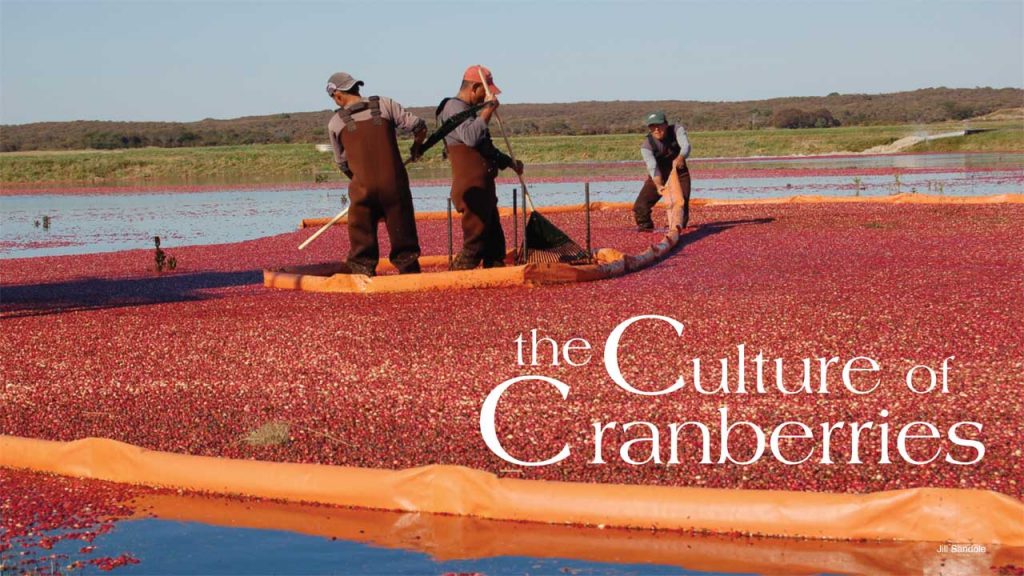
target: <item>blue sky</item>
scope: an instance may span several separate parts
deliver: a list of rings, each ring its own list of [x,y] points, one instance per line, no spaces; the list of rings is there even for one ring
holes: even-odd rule
[[[681,100],[732,101],[787,96],[890,92],[929,87],[1024,87],[1024,1],[1004,1],[742,1],[643,2],[639,1],[533,2],[406,2],[94,1],[0,1],[0,124],[79,119],[187,121],[326,109],[332,106],[323,89],[329,74],[340,69],[366,81],[366,93],[388,95],[409,106],[430,105],[455,92],[464,67],[479,62],[492,68],[504,102],[567,102],[585,100]]]

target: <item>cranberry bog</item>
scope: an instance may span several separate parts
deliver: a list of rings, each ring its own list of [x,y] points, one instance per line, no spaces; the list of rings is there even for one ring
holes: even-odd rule
[[[674,253],[646,270],[598,282],[538,287],[393,294],[318,294],[263,288],[261,269],[340,260],[349,246],[343,229],[333,230],[302,252],[296,250],[310,229],[265,235],[258,215],[249,220],[248,238],[205,244],[190,236],[162,245],[178,262],[175,271],[154,272],[152,245],[101,252],[69,234],[75,253],[0,259],[0,334],[5,352],[0,363],[0,435],[61,442],[100,437],[160,452],[226,459],[398,471],[433,465],[461,466],[508,480],[845,496],[915,489],[960,489],[995,495],[1021,506],[1021,467],[1024,288],[1024,204],[906,204],[856,201],[698,206]],[[992,542],[769,538],[766,533],[583,525],[510,524],[468,516],[437,516],[225,497],[2,468],[0,474],[4,569],[38,572],[244,571],[243,557],[262,548],[308,550],[306,572],[328,571],[346,545],[368,546],[366,565],[408,572],[644,571],[904,573],[936,571],[1021,573],[1021,547]],[[706,383],[723,378],[718,359],[736,362],[740,343],[749,355],[781,360],[788,379],[819,378],[817,363],[807,371],[801,359],[870,357],[880,363],[878,390],[861,396],[835,385],[826,393],[784,394],[770,386],[765,393],[697,394],[692,387],[661,396],[632,395],[614,383],[599,356],[610,334],[627,319],[643,315],[667,317],[686,325],[681,337],[665,322],[637,322],[618,341],[618,367],[624,378],[647,392],[663,389],[701,357]],[[783,422],[875,422],[854,441],[849,426],[832,432],[828,462],[818,441],[812,456],[796,466],[769,455],[749,464],[719,462],[722,429],[742,420],[772,428]],[[817,165],[794,175],[732,175],[753,190],[762,176],[785,189],[785,181],[819,194],[851,196],[871,177],[882,187],[895,184],[895,174]],[[1021,168],[900,172],[901,187],[912,179],[917,192],[950,195],[950,181],[1000,179],[998,194],[1021,193]],[[531,373],[564,382],[568,395],[538,381],[509,387],[499,402],[493,429],[504,450],[522,461],[541,462],[571,446],[569,456],[549,466],[517,466],[496,455],[481,436],[481,409],[496,385]],[[593,245],[638,254],[661,236],[633,232],[631,213],[621,209],[592,213]],[[594,359],[577,366],[542,355],[536,365],[517,362],[516,338],[533,332],[560,344],[579,338],[594,344]],[[952,356],[947,393],[919,394],[903,384],[904,375],[916,365],[939,366]],[[447,225],[442,219],[418,222],[424,255],[447,253]],[[239,541],[235,564],[218,567],[200,545],[230,535],[253,536]],[[702,463],[700,436],[687,430],[674,444],[667,428],[678,421],[708,424],[713,463]],[[729,452],[742,462],[757,451],[758,437],[748,428],[729,434]],[[576,240],[584,236],[584,214],[558,211],[548,217]],[[900,447],[900,430],[914,422],[930,423],[942,434]],[[807,453],[791,438],[778,449],[793,461]],[[179,538],[172,565],[157,543]],[[660,431],[656,441],[627,443],[653,434],[647,426],[621,426],[644,421]],[[338,208],[334,200],[301,216],[329,215]],[[984,426],[959,430],[959,443],[947,431],[967,420]],[[1010,518],[1000,530],[1019,535],[1022,521]],[[121,234],[117,216],[106,216],[110,235]],[[695,168],[695,199],[714,177],[701,182]],[[494,564],[501,558],[528,558],[523,564]],[[595,443],[595,423],[609,426]],[[533,193],[543,212],[541,189]]]

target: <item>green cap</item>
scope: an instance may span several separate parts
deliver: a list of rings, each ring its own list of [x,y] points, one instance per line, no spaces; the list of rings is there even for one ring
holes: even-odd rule
[[[667,121],[665,113],[662,111],[656,111],[648,114],[644,117],[644,121],[645,125],[665,124]]]

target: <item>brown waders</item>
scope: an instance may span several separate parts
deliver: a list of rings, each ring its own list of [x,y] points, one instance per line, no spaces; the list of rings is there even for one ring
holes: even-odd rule
[[[347,263],[352,273],[373,276],[379,260],[377,229],[380,220],[384,218],[391,246],[389,258],[401,274],[420,272],[419,258],[420,252],[409,180],[398,147],[393,124],[380,118],[379,102],[370,98],[371,120],[353,122],[350,110],[342,109],[337,112],[345,122],[341,136],[352,177],[349,187],[350,205],[348,217],[348,228],[350,247]]]
[[[638,229],[642,231],[654,229],[651,214],[653,208],[661,198],[652,178],[648,177],[634,203],[633,209]],[[691,187],[691,181],[690,174],[684,160],[683,166],[677,171],[682,189],[683,195],[683,207],[682,228],[687,227],[689,216],[689,206]],[[658,173],[668,175],[672,167],[672,159],[664,160],[658,159]]]
[[[485,268],[503,265],[506,251],[505,239],[498,210],[495,181],[497,167],[483,157],[477,149],[461,144],[448,144],[447,151],[452,167],[452,186],[451,197],[456,210],[462,215],[463,247],[453,266],[454,269],[473,269],[482,261]]]

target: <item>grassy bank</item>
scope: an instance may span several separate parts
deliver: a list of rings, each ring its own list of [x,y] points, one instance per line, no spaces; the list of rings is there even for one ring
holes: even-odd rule
[[[137,183],[199,183],[211,181],[256,182],[263,180],[313,181],[319,173],[335,171],[331,154],[318,152],[310,144],[270,144],[266,145],[184,148],[151,148],[111,151],[29,152],[0,154],[0,182],[45,184],[61,182],[91,184],[116,182]],[[961,129],[963,125],[946,123],[923,126],[883,126],[818,129],[697,132],[690,134],[694,158],[805,155],[864,151],[876,146],[885,145],[907,136],[925,133],[932,134]],[[629,135],[513,137],[512,143],[517,155],[527,163],[639,160],[638,147],[643,134]],[[972,123],[974,128],[989,128],[990,132],[928,142],[909,148],[904,152],[1024,151],[1024,125],[1015,121]],[[434,148],[423,161],[428,165],[441,166],[440,148]],[[403,142],[402,149],[407,150],[409,142]]]

